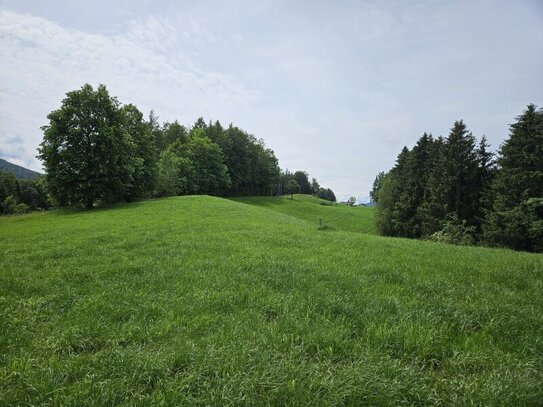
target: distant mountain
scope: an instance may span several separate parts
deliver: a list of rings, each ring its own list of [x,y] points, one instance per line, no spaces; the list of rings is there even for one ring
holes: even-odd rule
[[[0,171],[10,172],[14,174],[18,179],[34,179],[38,178],[41,174],[18,165],[9,162],[5,160],[0,158]]]

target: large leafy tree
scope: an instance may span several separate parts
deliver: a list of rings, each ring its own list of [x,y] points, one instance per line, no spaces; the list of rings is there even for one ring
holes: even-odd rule
[[[158,153],[164,151],[168,144],[165,137],[163,129],[160,125],[159,118],[152,109],[149,114],[149,118],[147,124],[153,136],[155,143],[155,147]]]
[[[499,169],[492,187],[494,201],[492,210],[484,227],[485,236],[490,243],[508,246],[516,249],[538,251],[543,251],[543,110],[531,104],[510,128],[510,136],[502,146],[500,150],[497,162]]]
[[[187,184],[186,178],[180,176],[180,167],[182,158],[178,157],[170,148],[161,153],[158,163],[158,171],[155,190],[155,194],[159,197],[180,195],[184,192]]]
[[[231,180],[229,175],[227,166],[224,164],[222,151],[218,145],[205,136],[203,130],[197,129],[193,133],[186,145],[182,146],[180,155],[189,160],[194,171],[191,181],[191,193],[215,195],[223,195],[231,186]]]
[[[291,199],[293,199],[293,195],[299,193],[301,190],[300,186],[296,180],[296,179],[292,178],[294,179],[289,180],[287,184],[287,190],[290,195],[291,193]]]
[[[335,194],[332,189],[326,188],[320,188],[317,195],[318,195],[319,198],[333,202],[336,202],[336,198]]]
[[[316,195],[317,194],[318,194],[320,188],[320,184],[318,182],[316,178],[312,178],[311,183],[311,193]]]
[[[98,202],[113,202],[123,198],[127,192],[133,180],[135,148],[134,143],[123,125],[123,117],[117,100],[110,96],[105,86],[101,84],[95,91],[91,85],[86,84],[79,90],[68,92],[60,108],[48,114],[49,124],[43,127],[44,139],[40,145],[38,157],[43,161],[46,172],[46,179],[49,192],[61,206],[83,204],[89,209]]]
[[[187,129],[176,121],[169,123],[165,123],[163,127],[163,138],[165,146],[167,146],[177,141],[184,143],[188,140],[188,134]]]
[[[293,175],[293,177],[297,182],[300,187],[300,192],[303,194],[310,194],[311,192],[311,185],[309,181],[308,174],[307,172],[303,171],[296,171]]]

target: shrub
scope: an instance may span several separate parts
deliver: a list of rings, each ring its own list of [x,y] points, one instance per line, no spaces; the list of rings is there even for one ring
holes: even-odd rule
[[[25,213],[29,211],[29,206],[24,203],[18,203],[16,198],[12,195],[9,195],[4,201],[2,205],[3,210],[3,214],[16,214]]]
[[[448,215],[441,230],[432,234],[428,238],[428,240],[458,245],[473,245],[475,242],[476,226],[468,226],[466,220],[460,220],[457,215],[454,213]]]

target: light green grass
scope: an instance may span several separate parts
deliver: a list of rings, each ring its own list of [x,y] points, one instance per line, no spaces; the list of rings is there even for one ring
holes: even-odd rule
[[[342,231],[318,231],[316,223],[254,205],[216,198],[192,196],[144,202],[88,212],[37,213],[0,219],[0,405],[380,405],[541,405],[543,396],[543,255],[388,238]]]
[[[367,207],[351,207],[337,204],[308,195],[294,195],[292,200],[289,195],[275,198],[261,197],[233,198],[237,201],[274,210],[297,218],[317,227],[322,220],[322,226],[327,229],[373,234],[377,234],[373,213],[375,208]]]

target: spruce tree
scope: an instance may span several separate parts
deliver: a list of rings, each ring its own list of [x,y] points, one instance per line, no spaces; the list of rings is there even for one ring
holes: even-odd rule
[[[495,175],[495,168],[494,153],[489,150],[490,145],[489,145],[484,134],[480,141],[477,149],[478,171],[478,176],[477,180],[478,186],[478,194],[476,202],[475,212],[476,226],[478,234],[480,234],[486,213],[491,209],[492,201],[492,197],[491,186],[493,178]]]
[[[543,111],[531,104],[510,128],[510,136],[502,146],[497,160],[498,170],[495,180],[492,185],[494,200],[493,208],[484,227],[485,237],[489,243],[507,246],[520,250],[543,251]]]
[[[421,206],[426,200],[428,193],[427,183],[433,167],[434,156],[434,141],[432,136],[424,133],[413,148],[406,163],[405,174],[405,183],[397,205],[401,212],[402,219],[396,222],[401,228],[401,235],[408,237],[420,237],[422,233],[421,228],[422,221],[419,212]]]
[[[407,177],[406,173],[410,151],[404,146],[397,159],[396,164],[392,170],[383,178],[378,195],[378,202],[376,214],[378,228],[382,234],[397,236],[402,236],[405,231],[404,221],[404,217],[402,212],[403,208],[400,202],[400,197],[404,191]]]
[[[469,225],[476,225],[476,211],[479,187],[478,184],[478,162],[475,139],[462,120],[455,122],[448,137],[445,145],[446,169],[446,178],[449,183],[447,197],[447,213],[456,213],[460,220],[466,220]]]
[[[432,168],[426,184],[426,196],[418,211],[418,215],[421,222],[421,236],[428,236],[442,229],[443,222],[448,211],[447,205],[449,192],[449,185],[453,182],[447,171],[447,156],[445,152],[446,147],[444,138],[440,137],[434,141]]]

